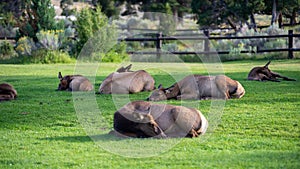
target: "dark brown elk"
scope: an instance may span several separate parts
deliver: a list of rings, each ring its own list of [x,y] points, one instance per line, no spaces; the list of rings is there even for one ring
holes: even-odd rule
[[[208,122],[201,112],[195,109],[182,106],[177,106],[165,104],[155,104],[150,102],[140,101],[135,101],[127,104],[114,113],[114,130],[109,133],[122,137],[147,138],[152,137],[156,138],[191,137],[196,137],[205,133],[208,126]]]
[[[17,92],[11,84],[5,83],[1,83],[0,86],[0,102],[3,101],[7,101],[15,99],[17,96]]]
[[[121,68],[116,72],[111,73],[108,77],[105,78],[99,88],[99,90],[98,94],[123,94],[136,93],[144,91],[151,91],[155,89],[154,85],[155,81],[151,75],[147,72],[144,70],[132,71],[130,70],[131,66],[132,65],[130,65],[125,68]]]
[[[167,88],[164,88],[160,85],[157,89],[153,91],[148,100],[153,101],[165,100],[170,99],[185,100],[192,99],[190,100],[215,99],[222,99],[241,98],[245,94],[245,90],[241,84],[237,81],[233,80],[225,75],[212,76],[194,75],[189,75],[180,81]]]
[[[292,81],[297,81],[294,79],[292,79],[288,77],[284,76],[281,75],[275,72],[271,71],[268,67],[271,62],[270,60],[265,66],[261,67],[255,67],[249,72],[247,80],[262,81],[270,81],[279,82],[281,81],[277,78],[282,78],[283,80]]]
[[[67,75],[63,77],[60,71],[58,74],[58,77],[60,81],[59,85],[57,90],[77,91],[92,91],[94,89],[92,83],[85,77],[81,75]]]

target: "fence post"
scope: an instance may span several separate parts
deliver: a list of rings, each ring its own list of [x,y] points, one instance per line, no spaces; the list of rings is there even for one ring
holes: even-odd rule
[[[293,53],[293,30],[289,30],[288,33],[288,57],[289,59],[293,59],[294,58]]]
[[[209,35],[210,37],[209,33],[209,29],[208,31],[207,29],[203,31],[205,36],[207,37],[204,41],[204,52],[209,52],[210,51],[209,40]],[[209,53],[208,53],[204,55],[207,57],[209,57]]]
[[[162,37],[162,32],[160,32],[156,34],[156,49],[157,55],[156,53],[157,59],[156,57],[157,61],[159,61],[161,57],[161,53],[162,41],[160,38]]]

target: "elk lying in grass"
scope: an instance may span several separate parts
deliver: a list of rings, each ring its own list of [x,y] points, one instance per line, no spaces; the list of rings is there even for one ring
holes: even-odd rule
[[[115,72],[111,73],[108,77],[107,76],[100,86],[98,94],[123,94],[136,93],[144,91],[150,91],[154,90],[155,86],[154,85],[155,81],[151,75],[147,72],[144,70],[132,71],[130,70],[131,66],[130,64],[129,66],[120,68]]]
[[[63,77],[60,71],[58,74],[58,77],[60,81],[59,85],[57,90],[77,91],[91,91],[93,90],[93,86],[91,82],[85,77],[81,75],[67,75]]]
[[[17,96],[17,92],[11,84],[5,83],[1,83],[0,86],[0,102],[3,101],[7,101],[15,99]]]
[[[288,77],[284,76],[281,75],[275,72],[271,71],[268,67],[271,62],[270,60],[265,66],[261,67],[255,67],[249,72],[248,76],[248,80],[263,81],[270,81],[279,82],[281,81],[277,78],[282,78],[283,80],[292,81],[297,81],[294,79],[292,79]]]
[[[206,132],[208,125],[206,118],[198,110],[181,106],[177,106],[164,104],[156,104],[149,102],[140,101],[136,101],[127,104],[114,113],[114,130],[109,133],[122,137],[148,138],[149,137],[159,138],[178,137],[196,137]]]
[[[233,80],[225,75],[212,76],[194,75],[189,75],[180,81],[167,88],[164,88],[160,85],[157,89],[153,91],[148,100],[152,101],[156,101],[170,99],[185,100],[190,99],[195,100],[200,99],[220,99],[241,98],[245,94],[245,90],[241,84],[237,81]]]

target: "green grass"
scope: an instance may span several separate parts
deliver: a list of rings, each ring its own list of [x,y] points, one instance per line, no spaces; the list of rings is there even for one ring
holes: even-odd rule
[[[74,95],[74,101],[71,92],[55,92],[58,84],[57,74],[60,70],[63,74],[73,74],[75,65],[67,64],[43,65],[0,65],[0,82],[8,82],[14,85],[18,92],[19,96],[17,100],[0,103],[0,168],[300,168],[300,135],[299,126],[300,115],[299,111],[300,105],[300,60],[276,60],[271,63],[270,69],[299,80],[295,82],[254,82],[246,80],[247,74],[252,67],[259,65],[264,65],[266,61],[245,61],[227,62],[223,64],[225,74],[236,80],[240,81],[246,90],[246,94],[241,100],[227,100],[223,112],[217,112],[216,120],[210,111],[211,101],[185,101],[181,104],[196,106],[207,116],[211,125],[211,131],[202,137],[193,139],[186,138],[161,140],[155,139],[118,139],[105,134],[112,128],[112,120],[116,107],[112,99],[121,99],[127,96],[112,97],[108,95],[94,96],[93,93]],[[178,75],[183,74],[180,70],[183,66],[179,64],[171,64],[149,63],[147,64],[161,69],[148,69],[155,79],[157,84],[161,83],[165,86],[171,85],[174,81],[168,73]],[[104,63],[100,65],[97,72],[95,87],[97,89],[102,80],[120,65]],[[201,64],[186,64],[194,73],[207,74],[205,67]],[[128,96],[132,100],[145,99],[150,93],[146,92]],[[133,70],[145,68],[146,63],[133,63]],[[97,106],[95,110],[88,106],[96,100]],[[171,100],[167,103],[179,105],[180,101]],[[75,109],[73,104],[77,105],[82,102],[87,104],[81,105]]]

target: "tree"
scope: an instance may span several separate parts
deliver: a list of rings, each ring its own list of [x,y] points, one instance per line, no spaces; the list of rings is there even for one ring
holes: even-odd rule
[[[180,17],[182,18],[184,13],[190,13],[191,11],[191,4],[192,0],[125,0],[128,5],[141,5],[141,10],[145,12],[159,12],[166,13],[167,9],[168,10],[166,6],[169,6],[171,10],[173,15],[176,17]],[[128,11],[125,13],[133,13],[135,12]],[[126,9],[129,10],[130,10],[130,8]],[[125,1],[121,1],[119,2],[123,2]]]
[[[237,24],[241,24],[246,23],[249,25],[256,25],[254,18],[254,13],[258,12],[264,9],[264,3],[260,0],[251,0],[253,1],[245,0],[200,0],[202,1],[196,0],[192,0],[192,11],[197,15],[198,23],[201,27],[217,27],[222,24],[229,24],[233,29],[238,30],[239,28]],[[247,23],[250,17],[252,24]]]
[[[280,21],[283,19],[280,17],[285,17],[290,19],[290,25],[293,25],[297,23],[296,19],[297,17],[297,13],[300,9],[300,0],[271,0],[273,1],[268,0],[264,0],[265,5],[266,3],[266,9],[262,12],[265,14],[272,15],[271,25],[277,22],[278,21],[279,26],[281,26],[281,22]],[[279,18],[279,21],[278,20]]]
[[[57,25],[54,18],[55,16],[55,11],[53,5],[52,5],[50,0],[25,0],[20,2],[16,8],[18,10],[15,14],[14,12],[16,19],[17,17],[17,25],[19,28],[19,36],[27,36],[31,37],[35,41],[37,41],[36,33],[41,30],[53,30],[57,29]]]
[[[74,4],[73,0],[61,0],[60,3],[60,7],[62,10],[62,15],[69,16],[71,12],[70,8],[69,7],[69,6]]]
[[[92,3],[95,7],[100,6],[102,11],[106,16],[110,18],[111,17],[117,16],[119,13],[119,11],[117,7],[119,3],[120,5],[119,1],[115,0],[92,0]]]
[[[79,53],[83,47],[84,45],[88,40],[90,38],[98,31],[102,28],[107,25],[108,21],[106,15],[101,12],[101,8],[99,7],[98,6],[95,10],[88,8],[81,10],[77,17],[77,21],[75,23],[77,29],[78,37],[79,40],[77,44],[77,53]]]

